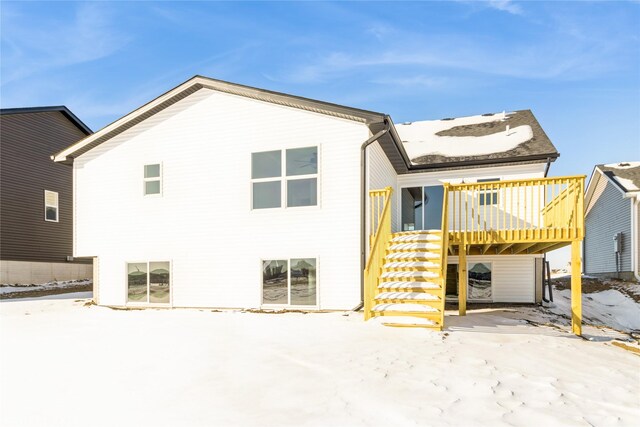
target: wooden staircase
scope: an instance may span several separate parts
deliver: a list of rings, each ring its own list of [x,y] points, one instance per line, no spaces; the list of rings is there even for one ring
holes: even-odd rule
[[[445,278],[442,277],[442,266],[446,261],[446,251],[443,251],[442,230],[422,230],[397,233],[390,236],[380,274],[377,288],[374,294],[374,304],[371,310],[371,317],[381,317],[383,325],[401,327],[418,327],[441,330],[443,326]]]

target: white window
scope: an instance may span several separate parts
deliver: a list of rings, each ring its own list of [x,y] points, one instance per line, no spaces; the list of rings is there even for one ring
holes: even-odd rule
[[[169,261],[163,261],[159,262],[147,262],[127,263],[127,303],[149,303],[166,304],[170,303],[170,276],[171,266]]]
[[[45,217],[45,221],[55,222],[59,222],[58,210],[59,212],[59,206],[58,193],[56,192],[45,190],[44,193]]]
[[[262,260],[262,305],[268,305],[317,306],[317,260],[314,258],[298,258],[294,259],[286,259]]]
[[[498,205],[498,191],[494,190],[495,191],[484,191],[480,192],[479,197],[479,206],[490,205]],[[500,181],[500,178],[488,178],[486,179],[478,179],[476,183],[480,183]]]
[[[252,209],[261,209],[287,207],[316,206],[318,198],[318,147],[306,147],[300,148],[252,153]]]
[[[144,195],[161,195],[161,164],[150,164],[148,165],[144,165]]]

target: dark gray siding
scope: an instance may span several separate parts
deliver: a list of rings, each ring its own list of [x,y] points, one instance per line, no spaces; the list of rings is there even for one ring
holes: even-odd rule
[[[65,262],[66,257],[72,254],[72,224],[73,220],[72,199],[72,167],[55,163],[49,158],[53,154],[87,136],[60,111],[2,114],[0,120],[0,259],[7,260],[53,262]],[[44,220],[44,190],[59,192],[59,222],[48,222]]]
[[[584,269],[586,274],[605,274],[616,275],[616,261],[613,240],[613,236],[619,232],[623,233],[622,249],[620,267],[620,272],[628,272],[632,270],[631,263],[631,248],[632,244],[631,227],[631,200],[623,198],[623,194],[606,178],[602,177],[600,183],[605,183],[606,186],[587,215],[585,221],[586,232],[584,242]]]

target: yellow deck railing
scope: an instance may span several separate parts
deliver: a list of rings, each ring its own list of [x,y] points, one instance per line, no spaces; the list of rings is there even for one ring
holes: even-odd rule
[[[369,192],[370,196],[370,248],[369,255],[364,272],[364,308],[365,320],[368,320],[372,315],[373,302],[378,292],[378,287],[381,271],[384,261],[386,248],[391,235],[391,198],[392,188],[388,187],[382,190],[374,190]]]
[[[446,288],[447,270],[448,266],[447,262],[447,258],[449,250],[449,233],[445,231],[448,230],[449,216],[447,207],[449,199],[450,189],[450,184],[444,184],[443,202],[442,217],[441,221],[442,227],[442,243],[440,259],[441,264],[440,267],[441,302],[440,311],[440,325],[444,327],[445,298],[446,292]]]
[[[566,177],[459,184],[448,184],[448,201],[444,205],[448,211],[450,240],[452,244],[463,242],[472,245],[485,244],[529,242],[541,243],[550,242],[567,242],[583,238],[584,234],[583,197],[585,176]]]

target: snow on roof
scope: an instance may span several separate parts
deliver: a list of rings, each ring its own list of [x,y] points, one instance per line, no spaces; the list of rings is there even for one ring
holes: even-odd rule
[[[633,192],[640,191],[640,161],[635,161],[631,162],[624,162],[600,165],[596,166],[602,170],[604,174],[614,181],[627,192]]]
[[[542,130],[529,109],[509,113],[487,114],[438,120],[421,121],[396,125],[396,129],[411,163],[415,165],[433,163],[460,161],[471,161],[484,158],[492,159],[541,155],[557,156],[557,152]]]

